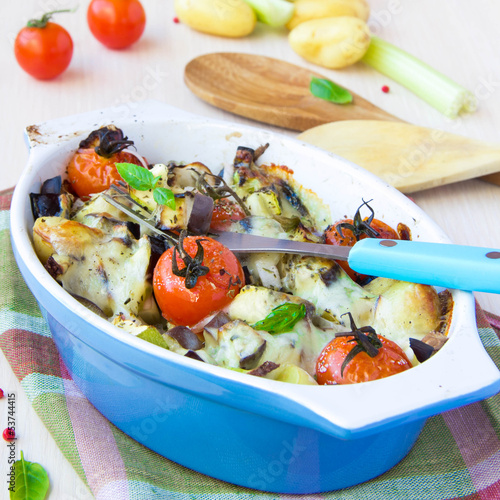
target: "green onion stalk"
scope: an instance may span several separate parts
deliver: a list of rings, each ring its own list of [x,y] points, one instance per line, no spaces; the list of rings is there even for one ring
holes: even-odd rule
[[[469,91],[449,78],[405,51],[373,35],[368,50],[361,60],[366,64],[405,87],[449,118],[455,118],[462,112],[472,112],[476,110],[477,104],[475,96]]]

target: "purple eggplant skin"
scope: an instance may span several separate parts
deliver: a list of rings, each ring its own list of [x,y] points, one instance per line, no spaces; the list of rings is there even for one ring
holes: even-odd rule
[[[62,190],[62,176],[57,176],[50,179],[47,179],[42,185],[40,192],[42,194],[61,194]]]
[[[239,368],[247,370],[255,368],[263,354],[266,348],[266,342],[267,341],[263,340],[259,347],[251,354],[245,357],[246,358],[241,358],[239,364]]]
[[[254,160],[255,149],[243,146],[239,146],[236,153],[233,163],[235,168],[245,167],[247,168],[251,166]]]
[[[61,176],[56,176],[43,182],[39,193],[30,193],[30,200],[32,212],[35,220],[40,217],[55,216],[63,216],[69,213],[71,206],[71,196],[62,193],[62,180]]]
[[[216,342],[218,338],[218,329],[222,327],[225,324],[230,322],[231,320],[230,318],[225,312],[221,311],[214,316],[204,327],[204,331],[211,335]]]
[[[187,357],[193,359],[204,362],[204,361],[195,351],[191,350],[190,350],[184,355]]]
[[[434,354],[435,350],[432,346],[420,340],[414,338],[410,338],[410,347],[414,352],[415,356],[420,363],[424,362],[428,359]]]
[[[65,199],[64,195],[54,194],[53,193],[45,194],[30,193],[30,197],[32,212],[35,220],[40,217],[57,216],[61,216],[66,211],[64,204]]]
[[[210,227],[214,203],[213,199],[211,197],[196,193],[194,199],[193,205],[189,219],[187,230],[195,235],[202,235],[207,233]]]
[[[183,348],[192,351],[200,350],[203,346],[203,342],[199,338],[192,330],[185,326],[175,326],[167,332],[168,335],[176,340]]]

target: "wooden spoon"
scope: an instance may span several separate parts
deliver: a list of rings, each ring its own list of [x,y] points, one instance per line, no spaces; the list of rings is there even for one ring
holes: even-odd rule
[[[221,109],[262,122],[298,131],[307,131],[297,138],[342,156],[371,171],[402,191],[407,193],[481,176],[483,180],[500,185],[500,146],[470,139],[449,133],[408,124],[379,108],[352,92],[353,104],[339,105],[314,97],[309,91],[310,77],[326,78],[315,72],[274,58],[240,53],[213,53],[197,57],[186,65],[184,77],[187,86],[200,98]]]
[[[339,105],[317,98],[310,93],[309,88],[311,77],[326,78],[319,74],[286,62],[268,57],[237,53],[212,53],[197,57],[188,63],[185,69],[184,78],[186,84],[194,94],[216,107],[248,118],[294,130],[303,131],[315,126],[334,121],[358,119],[402,121],[352,92],[353,104]]]

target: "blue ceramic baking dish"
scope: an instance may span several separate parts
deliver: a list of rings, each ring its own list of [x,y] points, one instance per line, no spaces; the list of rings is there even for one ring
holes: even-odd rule
[[[301,386],[250,376],[183,357],[136,338],[95,315],[67,293],[50,277],[34,253],[31,236],[32,220],[28,193],[38,191],[43,180],[64,173],[66,162],[80,140],[97,127],[113,123],[123,129],[150,162],[202,161],[216,171],[232,160],[238,144],[255,147],[270,142],[266,160],[292,167],[299,182],[317,192],[338,215],[359,198],[374,199],[378,215],[390,225],[402,220],[412,229],[413,240],[449,242],[445,234],[413,202],[369,173],[340,158],[287,137],[244,126],[193,116],[155,101],[124,107],[101,110],[28,127],[30,158],[13,197],[11,215],[12,244],[20,271],[41,307],[63,361],[82,392],[101,413],[131,437],[160,454],[196,471],[242,486],[279,493],[314,493],[348,487],[368,480],[390,469],[408,453],[429,416],[494,395],[500,390],[500,374],[480,342],[476,326],[472,293],[453,291],[454,307],[448,343],[434,356],[421,365],[393,377],[351,386]]]

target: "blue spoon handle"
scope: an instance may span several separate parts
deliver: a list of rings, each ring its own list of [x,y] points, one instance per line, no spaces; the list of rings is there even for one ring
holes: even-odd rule
[[[399,280],[465,290],[495,293],[500,293],[500,250],[479,247],[463,246],[412,241],[386,240],[367,238],[357,242],[349,253],[348,262],[352,269],[363,274],[386,277]]]

